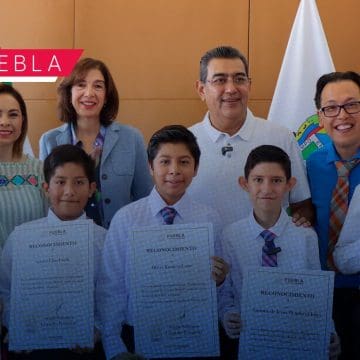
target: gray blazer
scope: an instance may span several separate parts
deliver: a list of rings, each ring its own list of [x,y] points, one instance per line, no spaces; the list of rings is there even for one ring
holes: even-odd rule
[[[139,199],[149,194],[153,186],[147,163],[147,157],[142,136],[138,130],[129,126],[123,125],[117,122],[113,122],[106,128],[106,132],[100,166],[100,175],[103,211],[104,213],[103,226],[108,228],[111,220],[117,210],[131,202]],[[63,144],[67,144],[71,143],[71,130],[69,124],[65,124],[43,134],[40,139],[39,146],[39,159],[44,160],[54,147]]]

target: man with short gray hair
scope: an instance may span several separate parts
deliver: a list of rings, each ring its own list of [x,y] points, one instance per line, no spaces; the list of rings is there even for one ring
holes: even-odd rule
[[[196,83],[196,89],[201,99],[207,103],[208,111],[202,122],[193,125],[190,129],[197,138],[202,153],[198,173],[189,189],[189,193],[194,199],[209,205],[216,209],[222,217],[224,224],[228,224],[248,215],[251,205],[247,195],[238,185],[238,178],[242,175],[246,158],[252,149],[260,145],[266,144],[280,146],[291,158],[293,176],[297,178],[297,184],[290,194],[288,201],[292,214],[294,220],[299,224],[309,223],[313,218],[313,212],[310,198],[310,194],[304,166],[299,149],[294,137],[290,131],[282,127],[254,116],[248,108],[248,103],[251,86],[247,58],[238,50],[229,46],[221,46],[206,52],[200,60],[200,78]]]

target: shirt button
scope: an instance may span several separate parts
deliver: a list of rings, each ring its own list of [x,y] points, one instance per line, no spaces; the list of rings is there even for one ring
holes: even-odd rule
[[[107,198],[104,200],[106,204],[107,204],[111,203],[111,199]]]
[[[107,180],[108,177],[107,174],[103,174],[102,176],[102,180]]]

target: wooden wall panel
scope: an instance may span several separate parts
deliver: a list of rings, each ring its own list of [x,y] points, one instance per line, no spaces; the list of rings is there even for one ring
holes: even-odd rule
[[[250,27],[249,32],[250,36],[249,47],[249,53],[250,71],[252,79],[252,84],[251,99],[270,99],[274,90],[283,57],[286,47],[292,25],[294,20],[298,5],[298,0],[270,0],[266,1],[258,0],[252,0],[250,11]]]
[[[158,0],[147,2],[141,0],[127,1],[116,1],[89,2],[85,0],[75,0],[75,47],[86,49],[84,55],[102,59],[107,63],[116,81],[120,94],[120,106],[119,121],[138,127],[147,141],[155,130],[164,125],[174,123],[180,123],[188,126],[201,120],[206,110],[196,93],[194,84],[198,77],[200,56],[207,50],[221,44],[231,44],[240,48],[247,54],[248,42],[248,0],[229,0],[226,7],[220,6],[218,0],[184,0],[180,2],[170,2],[166,0]],[[224,23],[231,24],[224,28]]]
[[[44,100],[26,100],[29,117],[29,127],[28,131],[29,139],[31,143],[34,153],[38,155],[38,143],[41,135],[46,131],[50,129],[61,125],[62,123],[57,119],[55,110],[56,108],[56,100],[51,100],[48,99]]]
[[[32,1],[23,0],[15,1],[11,0],[0,0],[1,21],[0,32],[0,46],[3,48],[72,48],[74,35],[74,0],[30,0]],[[16,83],[15,85],[26,99],[55,99],[56,95],[55,90],[56,88],[54,84],[38,83]]]
[[[268,99],[268,100],[249,99],[249,103],[248,106],[251,110],[255,116],[261,117],[265,119],[267,118],[267,115],[271,104],[271,100]]]
[[[359,72],[360,72],[360,46],[359,48],[357,37],[360,32],[360,23],[359,18],[360,4],[359,0],[317,0],[319,11],[327,37],[329,46],[334,62],[336,70],[341,71],[353,70]]]
[[[163,101],[165,100],[148,100],[138,99],[132,100],[124,99],[120,105],[119,119],[122,123],[129,124],[138,128],[141,129],[142,132],[146,141],[148,141],[151,135],[158,129],[163,126],[173,124],[182,124],[186,126],[189,126],[196,122],[201,121],[206,111],[206,105],[197,99],[179,99]]]
[[[59,47],[73,46],[73,22],[74,14],[73,10],[74,4],[74,0],[30,0],[19,0],[15,1],[11,0],[0,0],[0,8],[2,16],[0,29],[1,47],[17,48],[22,47],[46,48]]]
[[[143,0],[98,1],[76,0],[75,46],[85,48],[85,55],[103,59],[109,66],[117,82],[122,98],[127,99],[188,99],[197,97],[193,89],[193,84],[198,76],[198,65],[202,53],[208,49],[224,43],[247,49],[247,34],[248,0],[229,0],[224,7],[216,0],[184,0],[175,2],[166,0],[143,1]]]

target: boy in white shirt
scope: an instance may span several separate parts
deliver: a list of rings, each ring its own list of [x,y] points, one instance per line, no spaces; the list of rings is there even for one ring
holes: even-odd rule
[[[296,179],[291,176],[291,163],[287,154],[281,149],[272,145],[263,145],[252,150],[247,159],[244,170],[244,176],[239,177],[239,184],[248,193],[253,206],[249,216],[225,227],[223,234],[223,250],[224,258],[228,263],[231,270],[220,291],[219,314],[225,330],[229,337],[235,339],[239,338],[241,327],[241,302],[243,274],[247,267],[262,266],[275,266],[289,270],[320,270],[320,265],[317,236],[314,229],[296,226],[282,207],[282,200],[295,185]],[[234,354],[232,358],[236,359],[238,355]],[[271,240],[274,235],[275,239]]]
[[[132,229],[137,226],[160,225],[165,224],[212,223],[214,227],[215,254],[220,254],[219,236],[220,232],[220,218],[216,212],[206,206],[193,201],[185,192],[197,172],[200,155],[200,151],[194,135],[182,125],[171,125],[158,130],[151,138],[147,149],[150,172],[153,178],[155,186],[149,196],[132,203],[120,209],[115,215],[109,228],[104,247],[102,266],[102,281],[98,289],[97,297],[103,326],[102,333],[102,339],[107,359],[123,359],[128,350],[134,352],[132,328],[133,320],[129,270],[130,244]],[[221,258],[213,256],[212,276],[218,285],[223,282],[227,271],[227,266]],[[161,215],[164,209],[173,214],[169,222],[167,216]]]
[[[9,327],[10,309],[11,283],[13,255],[13,246],[16,241],[21,241],[18,235],[23,233],[18,231],[24,226],[35,225],[42,226],[55,225],[65,221],[74,221],[80,219],[87,219],[83,209],[96,188],[95,177],[95,165],[93,160],[82,148],[71,145],[61,145],[53,149],[44,162],[44,175],[45,181],[43,188],[51,204],[47,217],[36,220],[20,225],[11,233],[6,242],[2,253],[0,273],[0,290],[4,305],[3,324],[7,329]],[[74,351],[65,349],[57,350],[38,350],[13,354],[9,352],[9,358],[22,359],[74,359],[99,359],[103,358],[101,347],[98,343],[98,348],[92,352],[88,349],[73,349]],[[94,224],[94,282],[96,287],[102,249],[106,233],[104,228]],[[97,313],[95,309],[95,326],[99,327]]]

